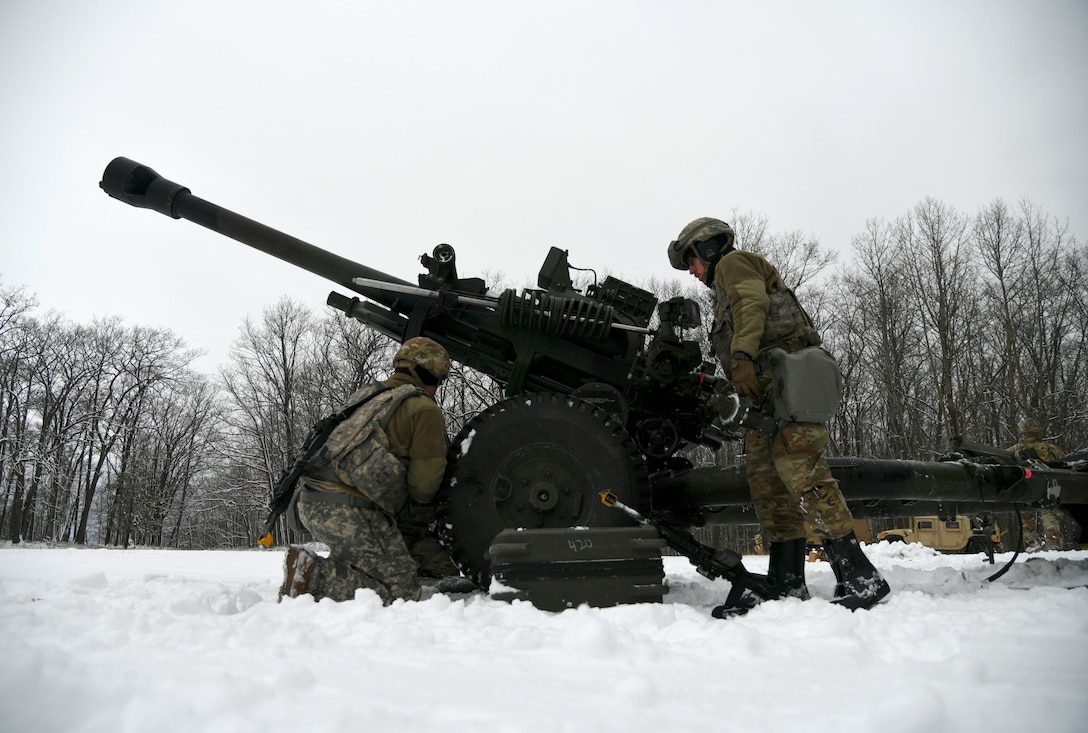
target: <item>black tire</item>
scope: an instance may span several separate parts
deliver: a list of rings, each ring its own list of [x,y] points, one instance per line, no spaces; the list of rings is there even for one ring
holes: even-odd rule
[[[646,463],[631,437],[615,417],[587,402],[568,395],[526,393],[495,404],[466,424],[449,448],[447,471],[438,499],[437,515],[440,540],[464,575],[485,589],[490,581],[490,559],[487,552],[494,537],[503,529],[630,526],[634,523],[623,512],[602,505],[599,492],[612,491],[624,503],[648,513],[650,505],[650,488]]]

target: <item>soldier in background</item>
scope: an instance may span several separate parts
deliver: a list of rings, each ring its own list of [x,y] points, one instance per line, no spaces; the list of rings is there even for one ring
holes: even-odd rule
[[[1026,551],[1033,552],[1044,549],[1057,550],[1063,549],[1063,537],[1062,526],[1064,518],[1064,510],[1055,507],[1028,512],[1022,515],[1023,537],[1022,545]],[[1042,439],[1042,431],[1038,421],[1032,418],[1025,418],[1019,425],[1021,441],[1008,448],[1019,460],[1037,459],[1047,462],[1062,460],[1066,453],[1057,446]],[[1044,532],[1040,538],[1038,530],[1041,523]]]
[[[329,435],[324,455],[300,479],[299,515],[305,527],[331,550],[327,559],[302,546],[290,546],[285,556],[285,578],[280,593],[292,598],[309,592],[316,599],[351,600],[359,587],[373,589],[387,606],[395,599],[418,600],[421,594],[419,567],[397,522],[403,516],[410,540],[419,549],[423,527],[431,517],[427,513],[442,482],[446,465],[446,435],[443,415],[433,396],[449,374],[450,360],[444,348],[429,338],[419,337],[405,341],[393,358],[394,373],[383,382],[367,385],[353,394],[345,405],[361,405]]]
[[[810,598],[805,579],[806,523],[820,540],[837,579],[834,602],[854,610],[874,606],[890,592],[889,586],[863,552],[854,533],[853,518],[823,454],[829,436],[821,423],[784,422],[774,436],[768,437],[753,429],[745,434],[746,473],[762,536],[769,542],[769,578],[779,597]],[[812,323],[775,268],[760,255],[734,249],[734,231],[725,221],[702,217],[689,223],[668,247],[671,266],[686,271],[714,290],[716,319],[711,335],[713,347],[735,390],[759,405],[764,413],[774,416],[773,402],[764,398],[770,393],[771,377],[765,358],[772,347],[792,353],[822,343]],[[761,600],[747,591],[736,604],[716,607],[712,614],[719,618],[746,613]]]

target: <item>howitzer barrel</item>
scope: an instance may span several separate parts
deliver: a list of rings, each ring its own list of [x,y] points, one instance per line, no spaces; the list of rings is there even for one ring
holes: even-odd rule
[[[871,459],[852,457],[829,457],[828,462],[847,502],[922,502],[931,501],[988,504],[1030,504],[1050,501],[1073,505],[1088,504],[1088,473],[1057,469],[1034,468],[1016,465],[978,464],[964,461],[930,462]],[[655,510],[673,507],[721,507],[746,505],[752,501],[743,466],[697,468],[652,480]]]
[[[509,395],[525,391],[571,393],[587,383],[626,387],[642,346],[654,298],[622,282],[606,279],[598,297],[537,292],[518,294],[511,290],[496,298],[484,295],[486,287],[478,278],[458,279],[453,273],[453,247],[439,245],[419,283],[435,283],[435,289],[425,288],[339,256],[192,195],[188,188],[165,178],[147,166],[119,156],[106,167],[99,185],[108,195],[134,207],[147,208],[173,218],[183,218],[315,274],[363,296],[355,299],[333,292],[326,303],[400,343],[415,336],[428,336],[444,346],[452,359],[479,370],[504,383]],[[551,262],[551,277],[568,277],[565,252]]]
[[[188,220],[348,288],[378,302],[389,305],[396,301],[396,294],[362,287],[354,283],[354,278],[364,278],[405,285],[409,283],[330,252],[192,195],[189,189],[163,177],[149,167],[120,156],[107,165],[99,185],[109,196],[139,208],[147,208],[176,219],[180,218]]]

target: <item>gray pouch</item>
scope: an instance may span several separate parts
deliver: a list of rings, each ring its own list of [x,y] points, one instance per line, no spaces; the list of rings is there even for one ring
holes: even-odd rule
[[[772,399],[778,417],[789,421],[823,423],[828,421],[836,414],[841,398],[844,379],[834,357],[821,347],[809,347],[793,353],[788,353],[781,349],[772,349],[767,352],[772,378]]]

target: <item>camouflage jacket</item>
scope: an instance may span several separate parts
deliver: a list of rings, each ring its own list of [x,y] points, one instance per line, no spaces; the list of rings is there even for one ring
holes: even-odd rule
[[[384,436],[388,441],[388,451],[395,459],[389,472],[382,472],[380,480],[368,472],[364,482],[381,485],[382,490],[362,492],[358,484],[365,479],[362,475],[355,476],[355,482],[350,477],[353,470],[352,457],[337,460],[338,469],[326,459],[320,461],[302,478],[309,488],[319,491],[339,491],[372,499],[390,513],[398,513],[408,499],[425,504],[432,502],[441,484],[446,466],[446,437],[443,414],[432,398],[426,394],[418,380],[408,374],[395,374],[380,384],[395,389],[406,386],[413,387],[419,392],[405,396],[385,420]],[[331,434],[327,446],[338,455],[355,444],[350,433],[361,428],[358,420],[348,419]],[[350,405],[377,388],[378,384],[370,384],[353,393],[344,404]],[[355,413],[359,417],[365,418],[364,413]]]
[[[1040,460],[1047,461],[1057,461],[1062,459],[1065,455],[1064,451],[1054,444],[1038,439],[1028,438],[1008,448],[1009,451],[1013,453],[1026,449],[1033,449]]]
[[[420,394],[407,398],[392,416],[386,428],[391,450],[399,458],[407,462],[407,480],[409,497],[418,502],[430,503],[434,498],[441,484],[445,472],[447,443],[443,413],[434,400],[426,395]],[[411,376],[397,373],[382,383],[393,388],[404,384],[422,385]]]
[[[711,342],[721,363],[728,369],[733,352],[744,351],[757,360],[770,348],[781,348],[790,353],[822,343],[808,315],[800,305],[792,291],[788,289],[777,270],[759,254],[734,249],[724,256],[715,267],[713,288],[715,293],[715,321],[711,333]]]

